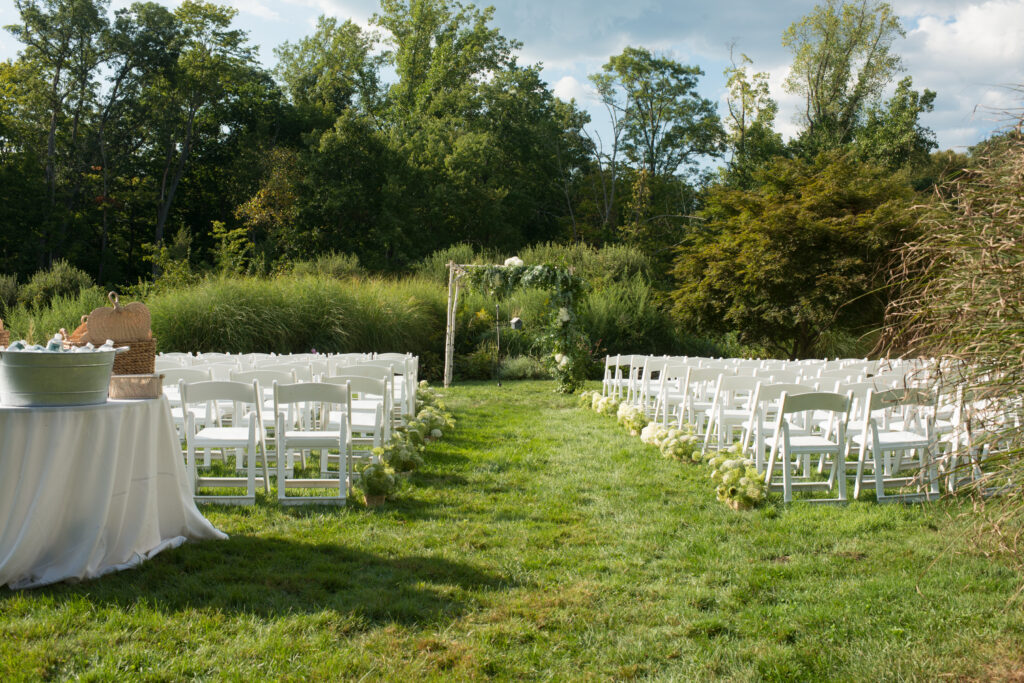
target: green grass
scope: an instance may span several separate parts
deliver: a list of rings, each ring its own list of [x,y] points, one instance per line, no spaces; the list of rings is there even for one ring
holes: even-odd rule
[[[452,438],[430,447],[428,461],[382,510],[310,508],[284,509],[262,500],[254,509],[205,507],[204,513],[232,539],[190,545],[163,554],[139,568],[86,583],[15,593],[0,588],[0,681],[28,678],[143,679],[359,679],[372,680],[525,679],[934,680],[944,676],[985,679],[1010,676],[1024,667],[1024,621],[1016,594],[1022,578],[1005,565],[981,556],[964,530],[968,504],[951,500],[925,506],[883,506],[865,502],[837,508],[774,504],[753,512],[735,513],[715,501],[705,467],[668,461],[604,417],[576,408],[574,399],[553,394],[551,381],[451,388],[446,399],[460,421]]]

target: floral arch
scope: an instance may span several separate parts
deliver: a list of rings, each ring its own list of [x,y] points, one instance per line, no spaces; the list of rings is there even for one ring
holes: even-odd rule
[[[578,320],[575,307],[584,290],[582,280],[569,269],[548,265],[527,266],[519,259],[515,257],[506,260],[505,265],[473,265],[449,263],[449,277],[444,382],[446,387],[451,384],[453,372],[456,313],[461,290],[463,285],[501,300],[516,289],[531,287],[544,289],[550,293],[549,304],[550,312],[545,327],[544,338],[551,351],[549,361],[557,382],[557,392],[573,393],[582,385],[587,375],[589,359],[589,341]]]

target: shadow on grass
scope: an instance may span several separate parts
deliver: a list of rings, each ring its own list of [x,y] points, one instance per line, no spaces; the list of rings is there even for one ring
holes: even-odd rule
[[[391,623],[420,624],[448,621],[476,605],[475,592],[504,590],[517,585],[510,579],[482,571],[472,565],[423,555],[385,557],[342,545],[301,543],[288,540],[235,535],[230,540],[189,544],[161,554],[141,567],[80,584],[60,584],[31,591],[26,595],[60,604],[86,600],[95,605],[129,610],[141,603],[165,613],[194,611],[252,615],[265,618],[330,611],[354,617],[367,627]],[[1,589],[0,609],[19,593]]]

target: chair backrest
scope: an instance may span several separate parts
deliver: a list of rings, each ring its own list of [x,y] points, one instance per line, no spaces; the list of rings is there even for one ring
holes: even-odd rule
[[[209,381],[213,379],[209,368],[197,367],[180,367],[161,371],[163,385],[177,385],[180,379],[190,383],[194,382]]]
[[[843,413],[848,413],[851,402],[851,396],[830,392],[811,392],[799,394],[791,394],[784,391],[780,398],[779,416],[802,412],[811,411],[817,411]]]
[[[295,378],[294,373],[290,372],[275,370],[247,370],[243,371],[233,371],[229,373],[229,381],[250,383],[254,381],[258,382],[260,386],[269,387],[276,381],[282,384],[289,384],[295,382]]]
[[[386,380],[364,377],[342,375],[323,379],[325,383],[338,384],[344,383],[348,385],[352,396],[361,399],[371,399],[379,397],[384,401],[389,397]]]
[[[283,405],[297,403],[308,403],[312,402],[345,406],[349,404],[350,393],[348,384],[343,382],[335,383],[307,383],[303,382],[290,384],[285,384],[274,382],[273,387],[275,405]]]
[[[720,374],[715,387],[714,404],[719,410],[739,408],[742,404],[749,406],[749,401],[752,400],[758,386],[763,380],[753,376]]]
[[[156,371],[159,371],[167,369],[173,369],[187,366],[187,362],[184,358],[178,357],[167,357],[157,356],[154,361],[154,367]]]
[[[787,393],[791,395],[798,395],[807,393],[811,393],[813,389],[805,385],[794,383],[770,383],[762,382],[757,389],[755,395],[752,399],[754,403],[759,405],[778,401],[783,393]]]
[[[328,377],[324,377],[322,381],[329,381],[339,377],[345,378],[364,377],[381,380],[392,381],[393,374],[389,368],[373,366],[358,365],[340,368],[337,373],[333,373]]]
[[[890,389],[879,391],[872,389],[867,394],[867,403],[871,412],[890,409],[902,406],[914,406],[929,407],[935,405],[935,394],[921,389],[908,388],[904,389]]]
[[[304,361],[284,360],[277,362],[268,362],[261,365],[258,369],[263,370],[269,370],[294,374],[296,381],[303,382],[309,382],[313,381],[311,364],[316,361]]]
[[[202,362],[202,364],[209,364],[209,362],[219,362],[226,360],[237,361],[239,356],[228,353],[222,353],[215,351],[211,351],[207,353],[197,353],[193,365],[197,365],[197,362]]]
[[[257,382],[215,381],[209,381],[190,383],[180,380],[179,385],[183,404],[206,403],[212,401],[231,401],[242,404],[253,405],[259,408],[260,400]]]

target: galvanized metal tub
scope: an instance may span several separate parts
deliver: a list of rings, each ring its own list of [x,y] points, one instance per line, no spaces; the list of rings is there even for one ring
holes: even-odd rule
[[[16,351],[0,351],[0,404],[19,407],[66,406],[101,404],[107,401],[112,368],[116,350],[73,353],[69,352]]]

